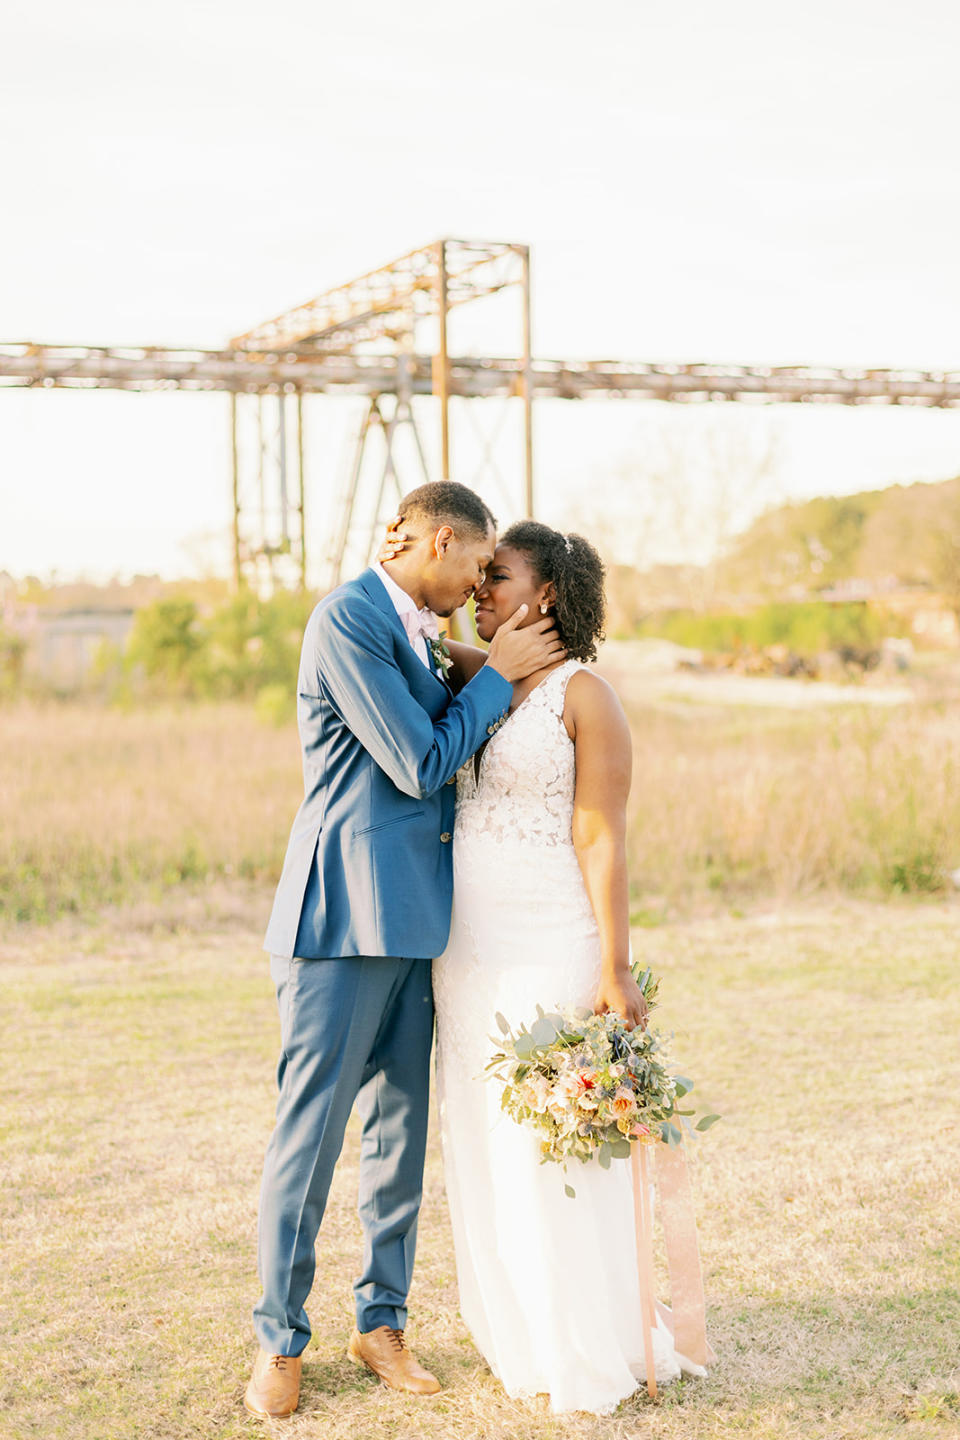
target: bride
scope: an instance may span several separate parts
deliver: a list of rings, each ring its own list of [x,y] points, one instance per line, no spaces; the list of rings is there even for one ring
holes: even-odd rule
[[[517,683],[508,719],[459,773],[453,846],[454,900],[450,942],[432,967],[437,1019],[438,1090],[446,1186],[454,1235],[461,1314],[484,1358],[512,1397],[548,1394],[552,1410],[609,1413],[642,1382],[644,1361],[630,1169],[626,1163],[576,1166],[574,1200],[565,1195],[561,1168],[540,1163],[536,1136],[501,1112],[498,1085],[484,1078],[498,1011],[514,1026],[535,1016],[537,1005],[617,1010],[631,1026],[646,1023],[645,1001],[630,972],[625,810],[631,772],[631,737],[614,689],[589,669],[604,620],[603,565],[588,541],[526,520],[507,530],[476,598],[476,627],[485,642],[522,603],[529,605],[527,623],[552,614],[569,657]],[[657,1380],[705,1371],[676,1354],[665,1316],[658,1314],[654,1343]],[[484,651],[450,643],[458,680],[465,683],[483,661]]]

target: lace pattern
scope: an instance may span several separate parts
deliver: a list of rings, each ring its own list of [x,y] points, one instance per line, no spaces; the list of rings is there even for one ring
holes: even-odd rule
[[[528,1019],[538,1004],[592,1004],[600,969],[599,935],[571,837],[575,781],[575,749],[562,720],[567,683],[582,665],[572,660],[552,671],[497,731],[483,752],[478,785],[472,761],[459,772],[454,844],[454,902],[450,943],[434,967],[434,988],[443,1055],[466,1073],[478,1075],[489,1056],[493,1016],[499,1010],[513,1021]]]
[[[604,1173],[596,1164],[576,1168],[576,1201],[565,1197],[560,1167],[540,1164],[535,1136],[503,1115],[497,1086],[482,1075],[497,1042],[496,1011],[515,1024],[532,1020],[538,1006],[593,1006],[601,967],[600,939],[572,840],[576,750],[561,722],[567,683],[581,665],[568,661],[547,676],[492,737],[482,756],[478,784],[470,764],[459,773],[454,841],[454,906],[449,944],[433,966],[437,1021],[437,1073],[446,1185],[455,1245],[461,1313],[484,1357],[512,1397],[548,1393],[553,1411],[584,1410],[605,1415],[636,1388],[643,1361],[629,1169],[621,1160]],[[668,1334],[658,1326],[654,1339],[658,1379],[664,1380],[680,1372]]]
[[[575,782],[574,747],[562,720],[567,684],[575,672],[586,667],[576,661],[567,661],[549,674],[526,698],[488,742],[481,756],[478,782],[472,757],[458,772],[456,834],[463,844],[478,840],[551,846],[572,845],[571,828]]]

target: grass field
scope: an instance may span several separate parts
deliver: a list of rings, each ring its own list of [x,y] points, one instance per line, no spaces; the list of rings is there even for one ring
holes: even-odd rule
[[[875,1440],[889,1435],[960,1435],[960,1192],[956,1095],[960,1092],[957,904],[836,902],[678,921],[635,932],[634,945],[665,977],[662,1025],[677,1029],[676,1053],[725,1121],[699,1143],[694,1171],[712,1336],[719,1360],[710,1379],[667,1388],[656,1406],[637,1396],[613,1418],[551,1417],[542,1402],[509,1402],[487,1371],[460,1323],[435,1134],[431,1143],[410,1336],[446,1389],[427,1403],[385,1392],[344,1359],[359,1246],[354,1204],[358,1136],[350,1133],[323,1231],[300,1415],[264,1428],[244,1415],[240,1399],[253,1352],[254,1249],[258,1175],[272,1114],[277,1022],[260,938],[269,893],[236,881],[144,899],[90,918],[0,927],[5,1088],[0,1436],[49,1440],[218,1440],[266,1433],[298,1440],[392,1440],[416,1436],[489,1440],[625,1440],[625,1436],[675,1440]]]
[[[801,712],[712,703],[707,685],[702,704],[650,693],[629,665],[629,647],[617,646],[619,670],[611,671],[627,707],[634,740],[634,779],[630,813],[630,863],[637,913],[660,918],[711,904],[739,905],[769,895],[785,900],[840,893],[869,896],[941,892],[960,865],[960,698],[955,691],[921,693],[916,703],[887,711],[849,704]],[[74,912],[227,878],[275,881],[302,786],[296,729],[265,724],[249,706],[233,703],[118,711],[92,705],[22,704],[0,708],[0,915],[27,920]]]

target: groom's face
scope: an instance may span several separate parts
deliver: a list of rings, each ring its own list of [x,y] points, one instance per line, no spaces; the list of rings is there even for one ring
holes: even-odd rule
[[[459,537],[450,526],[443,526],[434,536],[430,544],[430,558],[422,576],[422,583],[425,602],[437,615],[446,617],[451,615],[471,598],[482,584],[493,557],[496,546],[495,530],[491,526],[483,537]]]

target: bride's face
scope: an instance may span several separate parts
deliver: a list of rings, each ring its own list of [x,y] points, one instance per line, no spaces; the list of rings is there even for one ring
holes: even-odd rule
[[[477,633],[483,641],[491,640],[497,629],[525,602],[529,608],[522,626],[533,623],[542,618],[539,606],[552,601],[552,587],[541,583],[523,552],[502,544],[497,547],[492,564],[488,570],[484,582],[476,592],[475,613]]]

